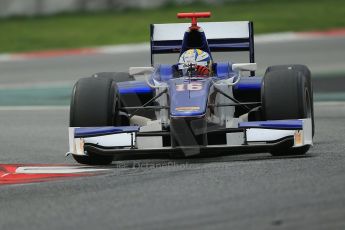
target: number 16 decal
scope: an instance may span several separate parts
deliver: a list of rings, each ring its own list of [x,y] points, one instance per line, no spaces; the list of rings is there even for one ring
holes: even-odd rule
[[[197,91],[202,90],[202,85],[201,83],[193,82],[192,83],[186,84],[177,84],[176,87],[176,91],[186,91],[184,90]]]

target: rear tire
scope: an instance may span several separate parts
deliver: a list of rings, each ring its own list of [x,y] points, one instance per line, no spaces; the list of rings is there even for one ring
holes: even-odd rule
[[[266,71],[262,84],[262,115],[265,120],[273,120],[296,119],[311,118],[313,123],[314,118],[312,108],[312,94],[308,80],[308,76],[304,75],[303,71],[299,71],[292,69],[283,68],[272,71]],[[283,149],[275,149],[270,153],[275,156],[290,155],[300,155],[304,154],[309,150],[310,146],[303,146],[303,147]]]
[[[106,126],[120,125],[117,118],[118,112],[117,107],[118,103],[116,82],[129,81],[133,79],[128,74],[122,73],[98,73],[91,77],[79,79],[73,89],[70,108],[70,127],[83,127]],[[73,155],[73,157],[78,163],[90,165],[108,165],[113,161],[113,157],[109,156],[104,156],[98,155],[92,152],[87,152],[87,156],[81,155]]]

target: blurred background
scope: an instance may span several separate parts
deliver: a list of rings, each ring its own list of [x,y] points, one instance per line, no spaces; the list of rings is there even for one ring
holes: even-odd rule
[[[157,23],[189,22],[176,18],[176,12],[201,11],[212,11],[211,19],[200,19],[200,21],[253,21],[255,33],[256,62],[260,65],[256,75],[263,75],[268,65],[298,63],[307,65],[312,70],[317,100],[345,100],[344,80],[345,72],[345,44],[344,39],[345,29],[345,1],[341,0],[260,0],[157,0],[153,1],[145,0],[24,0],[0,0],[0,105],[68,105],[71,90],[74,83],[78,78],[104,71],[128,71],[129,66],[150,66],[149,49],[149,24]],[[214,55],[218,61],[248,62],[247,53],[220,53]],[[155,59],[157,63],[176,62],[178,57],[161,55]]]
[[[345,70],[344,64],[345,56],[344,28],[345,2],[341,0],[207,0],[200,1],[186,0],[130,0],[124,1],[112,0],[0,0],[0,105],[68,105],[71,88],[77,79],[101,71],[127,71],[130,66],[149,66],[149,24],[156,23],[188,22],[176,18],[176,12],[197,11],[212,11],[212,17],[206,21],[230,21],[249,20],[254,22],[256,49],[256,59],[259,66],[257,74],[261,76],[269,65],[299,63],[308,65],[312,70],[317,100],[344,100],[343,89],[342,89]],[[216,56],[217,60],[237,62],[248,61],[246,53],[223,53]],[[176,62],[177,56],[168,58],[161,55],[156,62]],[[95,54],[93,47],[101,48],[103,54]]]
[[[147,42],[149,37],[149,23],[187,22],[176,18],[176,13],[182,11],[211,11],[213,15],[209,21],[252,20],[255,25],[255,34],[278,32],[295,31],[323,30],[333,28],[345,28],[345,2],[341,0],[288,0],[204,0],[200,1],[186,0],[158,0],[154,1],[144,0],[130,0],[124,1],[114,0],[0,0],[0,53],[53,49],[72,48],[128,43]]]
[[[56,13],[67,12],[93,11],[108,10],[121,10],[131,8],[139,8],[144,9],[155,8],[170,4],[187,4],[198,2],[193,0],[157,0],[153,1],[147,0],[128,0],[126,1],[118,0],[62,0],[58,1],[50,0],[0,0],[0,17],[7,17],[17,15],[21,16],[25,15],[28,16],[47,15]],[[222,0],[204,0],[198,1],[203,3],[210,4],[222,4],[226,2],[231,2],[242,1],[240,0],[234,0],[230,1]]]

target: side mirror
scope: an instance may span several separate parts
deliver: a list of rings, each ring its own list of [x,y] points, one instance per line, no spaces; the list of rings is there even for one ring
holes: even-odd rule
[[[257,69],[257,63],[237,63],[232,65],[232,69],[235,71],[256,71]]]
[[[149,75],[153,73],[154,72],[154,68],[152,67],[130,67],[129,70],[129,75]]]

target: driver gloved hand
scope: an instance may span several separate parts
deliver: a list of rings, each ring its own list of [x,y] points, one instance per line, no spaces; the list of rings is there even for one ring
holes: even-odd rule
[[[201,75],[209,75],[210,71],[209,70],[206,66],[198,65],[196,65],[195,68],[197,73]]]

